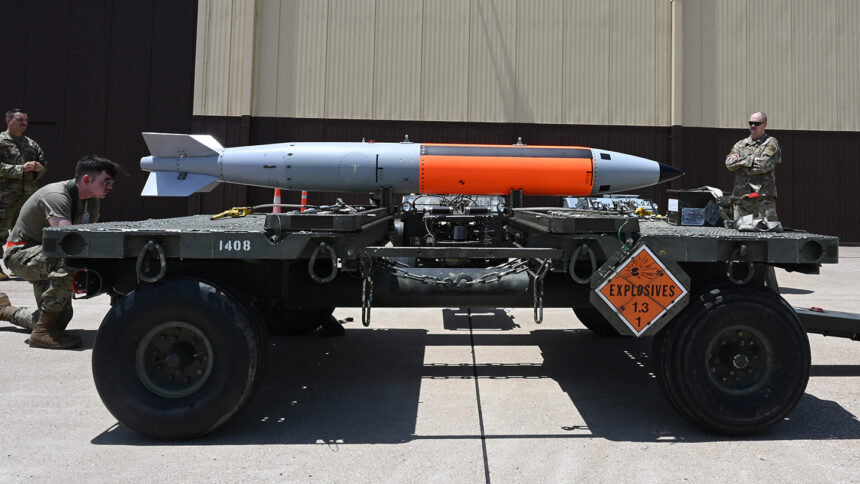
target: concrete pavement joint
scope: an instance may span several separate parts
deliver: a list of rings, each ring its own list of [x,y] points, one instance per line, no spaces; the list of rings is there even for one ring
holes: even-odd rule
[[[474,332],[471,314],[471,308],[468,308],[467,311],[469,323],[469,329],[473,374],[474,374],[475,390],[477,405],[477,409],[480,433],[485,476],[485,483],[490,484],[490,476],[488,455],[485,430],[483,418],[482,405],[480,393],[480,389],[476,356],[474,336]]]

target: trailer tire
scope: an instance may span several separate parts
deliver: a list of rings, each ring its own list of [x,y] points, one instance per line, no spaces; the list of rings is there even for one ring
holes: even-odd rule
[[[580,322],[588,329],[599,336],[616,338],[621,336],[610,323],[596,308],[592,307],[584,308],[583,307],[573,308],[573,311]]]
[[[309,308],[287,308],[283,303],[278,303],[269,313],[265,319],[267,328],[270,334],[281,336],[300,336],[309,334],[327,322],[328,318],[333,314],[335,307]]]
[[[696,292],[687,307],[654,339],[654,355],[661,387],[673,407],[688,421],[709,432],[731,435],[746,435],[758,432],[783,420],[794,408],[804,393],[808,381],[811,357],[808,339],[795,312],[787,302],[771,290],[751,284],[741,287],[727,283],[720,283]]]
[[[261,377],[266,348],[260,348],[260,329],[255,321],[256,313],[228,292],[212,284],[192,279],[175,279],[139,287],[117,302],[102,321],[93,349],[92,362],[94,380],[99,394],[106,407],[122,424],[144,435],[161,439],[182,439],[198,437],[215,430],[239,412],[250,399]]]

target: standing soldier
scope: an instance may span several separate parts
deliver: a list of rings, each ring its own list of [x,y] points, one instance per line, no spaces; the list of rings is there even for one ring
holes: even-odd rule
[[[37,181],[46,173],[46,162],[44,154],[39,145],[29,137],[23,135],[28,126],[28,115],[19,109],[11,109],[5,113],[5,118],[7,130],[0,134],[0,244],[5,244],[9,231],[16,221],[20,209],[29,196],[37,190]],[[0,280],[7,280],[8,276],[0,270]]]
[[[781,152],[777,139],[765,133],[767,125],[767,115],[761,111],[750,115],[749,122],[750,136],[737,142],[733,147],[725,162],[728,169],[735,173],[734,186],[732,196],[741,199],[734,205],[734,217],[735,221],[748,214],[753,214],[754,219],[766,219],[771,222],[778,221],[776,206],[777,193],[774,170],[781,161]]]

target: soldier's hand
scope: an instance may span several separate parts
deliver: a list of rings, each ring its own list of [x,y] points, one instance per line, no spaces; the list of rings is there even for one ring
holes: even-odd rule
[[[42,167],[41,163],[37,161],[30,161],[23,164],[23,171],[26,172],[37,172],[41,171]]]

